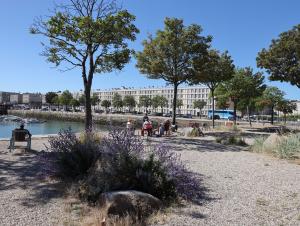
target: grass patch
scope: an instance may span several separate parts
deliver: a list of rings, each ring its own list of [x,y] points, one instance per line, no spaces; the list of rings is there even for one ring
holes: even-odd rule
[[[250,150],[254,152],[261,153],[267,153],[283,159],[299,159],[300,155],[300,133],[296,133],[298,134],[289,134],[286,136],[280,136],[277,142],[272,145],[268,144],[267,146],[265,143],[266,138],[259,138],[255,139],[254,143],[251,147]]]

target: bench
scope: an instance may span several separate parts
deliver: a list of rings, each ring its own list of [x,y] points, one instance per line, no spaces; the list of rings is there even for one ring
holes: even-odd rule
[[[14,150],[16,146],[15,145],[16,142],[26,142],[27,144],[25,148],[27,149],[25,150],[31,150],[31,135],[29,131],[25,129],[16,129],[12,131],[12,136],[10,140],[9,151]]]

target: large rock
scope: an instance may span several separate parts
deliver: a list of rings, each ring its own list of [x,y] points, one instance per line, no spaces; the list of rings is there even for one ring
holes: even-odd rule
[[[279,135],[274,133],[275,134],[272,134],[265,140],[263,144],[266,149],[271,151],[272,150],[280,143],[283,138],[283,137]]]
[[[138,219],[144,218],[159,210],[162,206],[162,202],[155,197],[149,194],[133,190],[127,191],[119,191],[102,193],[99,200],[99,204],[105,216],[109,216],[113,215],[116,216],[123,217],[127,215],[138,217]]]

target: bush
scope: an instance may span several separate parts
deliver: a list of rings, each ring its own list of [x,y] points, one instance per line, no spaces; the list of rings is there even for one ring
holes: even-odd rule
[[[136,190],[148,193],[162,200],[167,201],[173,200],[180,197],[189,200],[200,198],[200,185],[199,181],[194,174],[190,173],[183,165],[178,156],[171,152],[164,146],[160,146],[145,148],[141,139],[126,131],[112,131],[107,138],[104,138],[102,142],[102,156],[100,161],[98,161],[89,177],[81,181],[80,190],[80,197],[92,201],[97,201],[98,196],[103,192],[121,190]]]
[[[43,153],[39,156],[40,160],[45,163],[44,168],[44,174],[50,176],[54,176],[66,179],[78,180],[78,178],[81,178],[87,174],[89,169],[93,166],[96,161],[100,156],[100,143],[95,141],[93,133],[89,133],[89,135],[85,135],[85,139],[81,141],[70,129],[59,132],[58,136],[50,137],[49,140],[50,147],[47,146],[48,152]]]
[[[219,143],[226,145],[232,145],[245,146],[247,145],[243,138],[234,136],[230,136],[228,137],[220,137],[216,138],[216,142]]]
[[[250,150],[258,153],[261,153],[265,151],[264,147],[264,143],[266,139],[265,137],[259,137],[255,139],[253,144],[251,146]]]
[[[264,142],[267,139],[263,138],[259,138],[255,139],[254,143],[251,147],[251,150],[255,152],[264,153],[270,153],[280,158],[289,159],[299,158],[300,152],[300,133],[296,133],[298,134],[290,134],[286,136],[280,136],[280,138],[270,149],[269,145],[265,145]]]
[[[298,156],[300,153],[300,135],[299,133],[297,134],[290,134],[289,136],[285,137],[280,141],[276,147],[275,151],[277,156],[281,158],[292,159],[296,157],[300,157],[300,156]]]

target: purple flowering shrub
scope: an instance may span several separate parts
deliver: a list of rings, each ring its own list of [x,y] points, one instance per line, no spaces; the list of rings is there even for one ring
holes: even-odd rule
[[[185,168],[178,155],[170,151],[168,147],[164,146],[152,146],[147,149],[140,138],[125,130],[114,130],[105,138],[101,141],[102,156],[97,165],[85,180],[81,184],[80,194],[81,198],[91,201],[97,201],[98,196],[103,192],[118,190],[137,190],[148,193],[164,201],[170,201],[180,197],[188,200],[192,200],[198,198],[200,194],[200,183],[196,176]]]
[[[95,142],[93,134],[89,134],[82,142],[70,129],[59,132],[58,136],[50,137],[49,142],[50,147],[47,147],[47,152],[42,153],[39,157],[39,160],[44,163],[43,171],[44,175],[60,177],[61,178],[76,180],[86,175],[88,171],[96,162],[100,155],[100,142]]]

